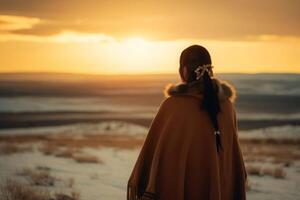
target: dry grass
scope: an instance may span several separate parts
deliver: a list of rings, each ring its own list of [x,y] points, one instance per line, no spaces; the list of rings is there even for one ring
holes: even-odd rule
[[[264,175],[273,176],[274,170],[275,169],[268,167],[263,168],[261,170],[261,174]]]
[[[70,192],[72,193],[69,195],[62,193],[55,193],[55,198],[52,199],[55,200],[79,200],[80,198],[80,193],[76,192],[72,191],[74,192]]]
[[[79,155],[74,155],[73,158],[76,162],[81,163],[104,163],[97,157],[92,155],[86,154],[77,154]]]
[[[54,186],[56,178],[51,175],[48,171],[39,171],[35,172],[32,172],[29,177],[28,177],[31,184],[39,186]]]
[[[73,158],[76,153],[80,153],[81,151],[77,149],[71,148],[66,148],[64,149],[58,149],[55,153],[54,151],[54,155],[57,157],[68,158]]]
[[[242,138],[244,139],[240,139],[241,143],[256,144],[273,145],[299,145],[300,143],[300,139],[298,138],[283,138],[279,139],[273,138],[254,138],[248,139]]]
[[[262,167],[257,165],[246,165],[246,169],[248,174],[251,175],[261,176],[263,175],[262,172]]]
[[[245,154],[244,159],[245,162],[265,162],[267,157],[258,155],[255,155],[248,153],[249,154]]]
[[[39,151],[43,153],[45,155],[52,155],[57,151],[58,147],[55,145],[47,143],[47,144],[42,145],[39,149]]]
[[[47,144],[43,144],[39,149],[44,155],[52,155],[58,157],[68,158],[72,158],[73,154],[78,151],[73,150],[75,149],[73,148],[62,148],[62,147],[52,143],[45,143]]]
[[[0,191],[1,192],[0,196],[2,200],[50,200],[51,198],[49,192],[44,191],[40,191],[21,183],[11,179],[7,179],[1,186]]]
[[[253,140],[248,141],[242,140],[241,145],[244,157],[244,161],[248,163],[255,162],[265,163],[268,162],[275,164],[279,164],[283,166],[288,167],[292,165],[296,160],[300,160],[300,154],[298,148],[300,143],[298,144],[291,143],[289,144],[284,140],[281,144],[280,142],[274,143],[264,143],[260,142],[256,143],[255,144]]]
[[[38,189],[19,182],[15,180],[9,179],[7,179],[0,187],[0,199],[3,200],[80,200],[80,193],[72,191],[70,194],[68,194],[61,192],[57,192],[53,195],[47,190],[42,191]]]
[[[46,144],[46,145],[39,148],[45,155],[51,155],[62,158],[68,158],[72,159],[78,163],[103,163],[98,157],[84,153],[79,149],[78,148],[70,147],[65,147],[55,146],[54,144],[48,145],[50,144]]]
[[[52,169],[50,167],[44,166],[36,166],[37,171],[38,170],[49,171]]]
[[[284,179],[286,176],[286,174],[283,168],[284,167],[264,167],[260,165],[253,165],[249,164],[251,165],[246,165],[246,169],[248,174],[250,175],[261,176],[271,176],[278,179]]]
[[[276,157],[274,158],[273,158],[271,162],[275,164],[283,164],[283,166],[287,167],[291,166],[294,162],[295,161],[289,158],[281,157]],[[298,160],[297,158],[296,160]]]
[[[282,167],[277,167],[279,168],[275,168],[273,172],[273,177],[280,179],[284,179],[286,176],[286,174]]]
[[[32,169],[28,167],[24,167],[20,170],[17,170],[16,175],[21,176],[30,176],[32,172]]]
[[[99,179],[99,174],[95,173],[94,173],[90,175],[90,179],[95,180]]]
[[[18,135],[0,136],[0,141],[4,141],[7,143],[13,142],[19,144],[32,143],[37,142],[41,142],[45,143],[45,146],[39,149],[45,154],[50,154],[55,151],[59,147],[65,147],[80,148],[87,147],[91,148],[104,147],[113,147],[123,149],[133,149],[139,147],[143,144],[145,137],[140,137],[124,135],[105,135],[87,134],[82,137],[76,137],[69,135],[60,135],[55,137],[48,135],[33,135],[27,134],[29,135]]]
[[[3,141],[8,144],[12,143],[15,144],[10,150],[4,152],[16,152],[19,144],[24,144],[36,142],[41,142],[42,146],[38,149],[46,155],[50,155],[58,157],[74,159],[76,162],[81,163],[85,162],[90,163],[103,163],[94,156],[82,155],[81,149],[88,147],[91,148],[112,147],[122,149],[133,149],[139,147],[143,144],[145,138],[140,136],[120,135],[85,134],[80,137],[75,137],[71,135],[18,135],[0,136],[0,141]],[[281,164],[284,166],[289,166],[293,164],[295,160],[300,160],[299,146],[300,140],[298,139],[245,139],[241,139],[240,141],[245,161],[249,163],[254,162],[262,162],[260,163],[270,162],[276,164]],[[6,145],[5,149],[9,149],[7,145]]]
[[[19,171],[18,170],[16,174],[20,176],[24,176],[29,182],[31,185],[42,186],[54,186],[57,179],[53,176],[51,175],[49,170],[35,170],[28,168],[23,168],[23,169]]]
[[[251,191],[252,189],[252,185],[253,187],[252,181],[251,183],[249,179],[247,179],[246,184],[246,191]]]
[[[75,179],[74,178],[70,178],[64,181],[64,182],[67,187],[72,188],[73,187],[75,183]]]
[[[20,153],[29,152],[33,151],[33,150],[32,146],[25,145],[21,145],[17,143],[2,143],[0,146],[0,155],[8,155],[16,153]]]

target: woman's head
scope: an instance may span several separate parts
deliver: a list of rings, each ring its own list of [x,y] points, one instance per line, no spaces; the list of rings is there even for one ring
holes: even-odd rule
[[[220,111],[220,108],[218,96],[218,89],[213,83],[211,76],[213,75],[212,68],[211,64],[212,64],[210,55],[208,51],[203,47],[199,45],[192,45],[184,50],[181,54],[180,59],[180,66],[179,71],[182,81],[186,83],[186,85],[190,85],[191,82],[197,83],[198,80],[203,87],[203,100],[201,100],[201,107],[206,110],[210,119],[215,130],[217,151],[219,152],[222,147],[220,137],[220,133],[217,116]]]
[[[210,55],[207,49],[199,45],[193,45],[183,50],[180,57],[180,64],[179,71],[182,81],[187,83],[195,81],[197,76],[196,75],[195,71],[199,65],[200,66],[209,64],[212,64]],[[211,73],[212,75],[212,70]]]

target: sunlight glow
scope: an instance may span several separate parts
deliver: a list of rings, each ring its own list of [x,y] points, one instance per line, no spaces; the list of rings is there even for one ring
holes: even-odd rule
[[[106,64],[100,66],[103,73],[135,73],[133,74],[142,73],[173,73],[177,71],[178,63],[178,58],[181,49],[187,45],[185,41],[152,41],[145,38],[139,37],[132,37],[128,38],[103,45],[96,47],[94,51],[97,52],[98,58],[99,60],[99,55],[101,55],[101,62]]]
[[[132,72],[137,71],[135,70],[140,71],[141,68],[146,67],[149,71],[149,67],[152,67],[150,66],[146,66],[150,63],[148,62],[152,63],[151,59],[150,61],[151,56],[155,51],[155,46],[148,41],[144,39],[139,37],[134,37],[136,38],[130,38],[126,39],[118,44],[119,59],[127,66],[127,70],[131,71]]]
[[[28,17],[18,16],[4,15],[0,15],[0,30],[11,31],[15,30],[28,29],[32,28],[35,25],[41,22],[42,21],[38,18]]]
[[[272,36],[261,36],[260,40],[238,41],[191,40],[152,41],[142,37],[134,37],[118,39],[108,35],[97,33],[83,33],[68,31],[66,30],[58,34],[47,36],[27,35],[8,33],[0,33],[0,37],[2,57],[2,67],[0,71],[33,71],[91,73],[114,74],[166,73],[178,73],[178,62],[181,51],[188,46],[194,44],[199,44],[204,46],[210,51],[216,72],[241,72],[246,73],[269,72],[300,72],[298,56],[300,52],[299,46],[300,42],[299,38]],[[18,45],[18,54],[16,55],[14,48],[10,48],[15,45]]]
[[[68,31],[64,31],[59,34],[51,36],[43,37],[45,36],[24,35],[9,33],[4,33],[0,34],[0,42],[11,41],[17,41],[36,42],[43,43],[47,42],[62,43],[79,42],[83,43],[90,42],[111,42],[115,39],[104,34],[81,34],[76,32]]]

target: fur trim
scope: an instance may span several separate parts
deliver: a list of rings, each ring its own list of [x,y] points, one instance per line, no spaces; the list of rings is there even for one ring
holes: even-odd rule
[[[218,92],[219,99],[222,101],[223,100],[229,99],[231,102],[235,102],[236,96],[236,90],[233,85],[225,81],[222,81],[216,78],[213,78],[213,83],[216,85]],[[190,91],[191,86],[188,85],[184,83],[181,83],[177,84],[168,84],[165,88],[164,93],[166,97],[175,95],[186,94],[192,94]],[[200,89],[200,93],[201,95],[201,91]]]

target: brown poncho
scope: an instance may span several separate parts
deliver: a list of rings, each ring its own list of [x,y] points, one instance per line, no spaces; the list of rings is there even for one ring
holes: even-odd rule
[[[169,96],[162,102],[158,112],[151,124],[148,134],[128,182],[127,200],[144,200],[148,199],[167,200],[246,200],[245,189],[247,175],[238,139],[236,117],[235,110],[232,103],[234,101],[235,91],[229,84],[213,79],[215,87],[217,88],[220,102],[221,111],[218,116],[223,150],[218,154],[216,148],[214,130],[210,120],[206,111],[200,109],[200,104],[202,97],[201,93],[197,94],[191,89],[187,90],[183,84],[169,87],[167,92]]]

